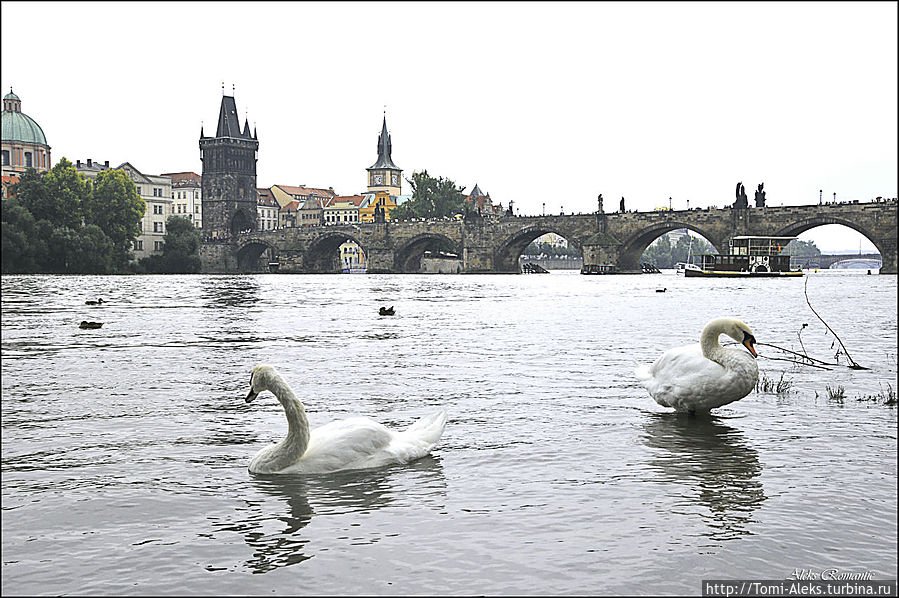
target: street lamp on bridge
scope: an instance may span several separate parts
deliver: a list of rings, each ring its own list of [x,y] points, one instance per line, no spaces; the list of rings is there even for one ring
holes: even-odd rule
[[[819,190],[819,205],[823,204],[822,203],[823,195],[823,190]]]

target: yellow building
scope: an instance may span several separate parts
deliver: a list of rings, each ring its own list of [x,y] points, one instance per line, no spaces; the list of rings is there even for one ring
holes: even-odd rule
[[[397,206],[395,196],[391,196],[388,192],[383,190],[372,193],[366,194],[365,198],[359,208],[359,222],[375,222],[375,209],[379,208],[383,210],[385,214],[385,221],[390,221],[391,217],[391,213]]]

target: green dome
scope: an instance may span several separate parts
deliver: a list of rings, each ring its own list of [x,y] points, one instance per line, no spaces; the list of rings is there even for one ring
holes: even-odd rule
[[[24,113],[8,111],[2,111],[2,142],[20,141],[19,142],[47,145],[46,138],[42,129],[35,121]]]
[[[13,100],[20,101],[20,98],[15,94],[11,90],[9,94],[8,94],[2,99],[7,100]]]

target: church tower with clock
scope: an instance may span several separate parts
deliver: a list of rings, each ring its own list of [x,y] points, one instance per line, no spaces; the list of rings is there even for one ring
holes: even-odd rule
[[[392,145],[391,138],[387,130],[385,114],[380,135],[378,139],[378,159],[371,167],[367,168],[368,176],[368,192],[387,191],[390,196],[401,196],[402,170],[393,163],[391,156]]]

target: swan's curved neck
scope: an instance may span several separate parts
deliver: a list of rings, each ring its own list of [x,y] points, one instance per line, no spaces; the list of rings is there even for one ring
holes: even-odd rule
[[[309,424],[304,407],[284,380],[280,376],[276,376],[269,385],[269,389],[277,398],[284,408],[288,423],[288,435],[281,444],[282,448],[287,450],[294,459],[298,459],[305,451],[308,445],[310,434]]]
[[[718,338],[723,331],[722,327],[718,326],[714,321],[703,329],[700,341],[701,348],[704,356],[709,359],[720,363],[720,359],[724,349],[719,343]]]

